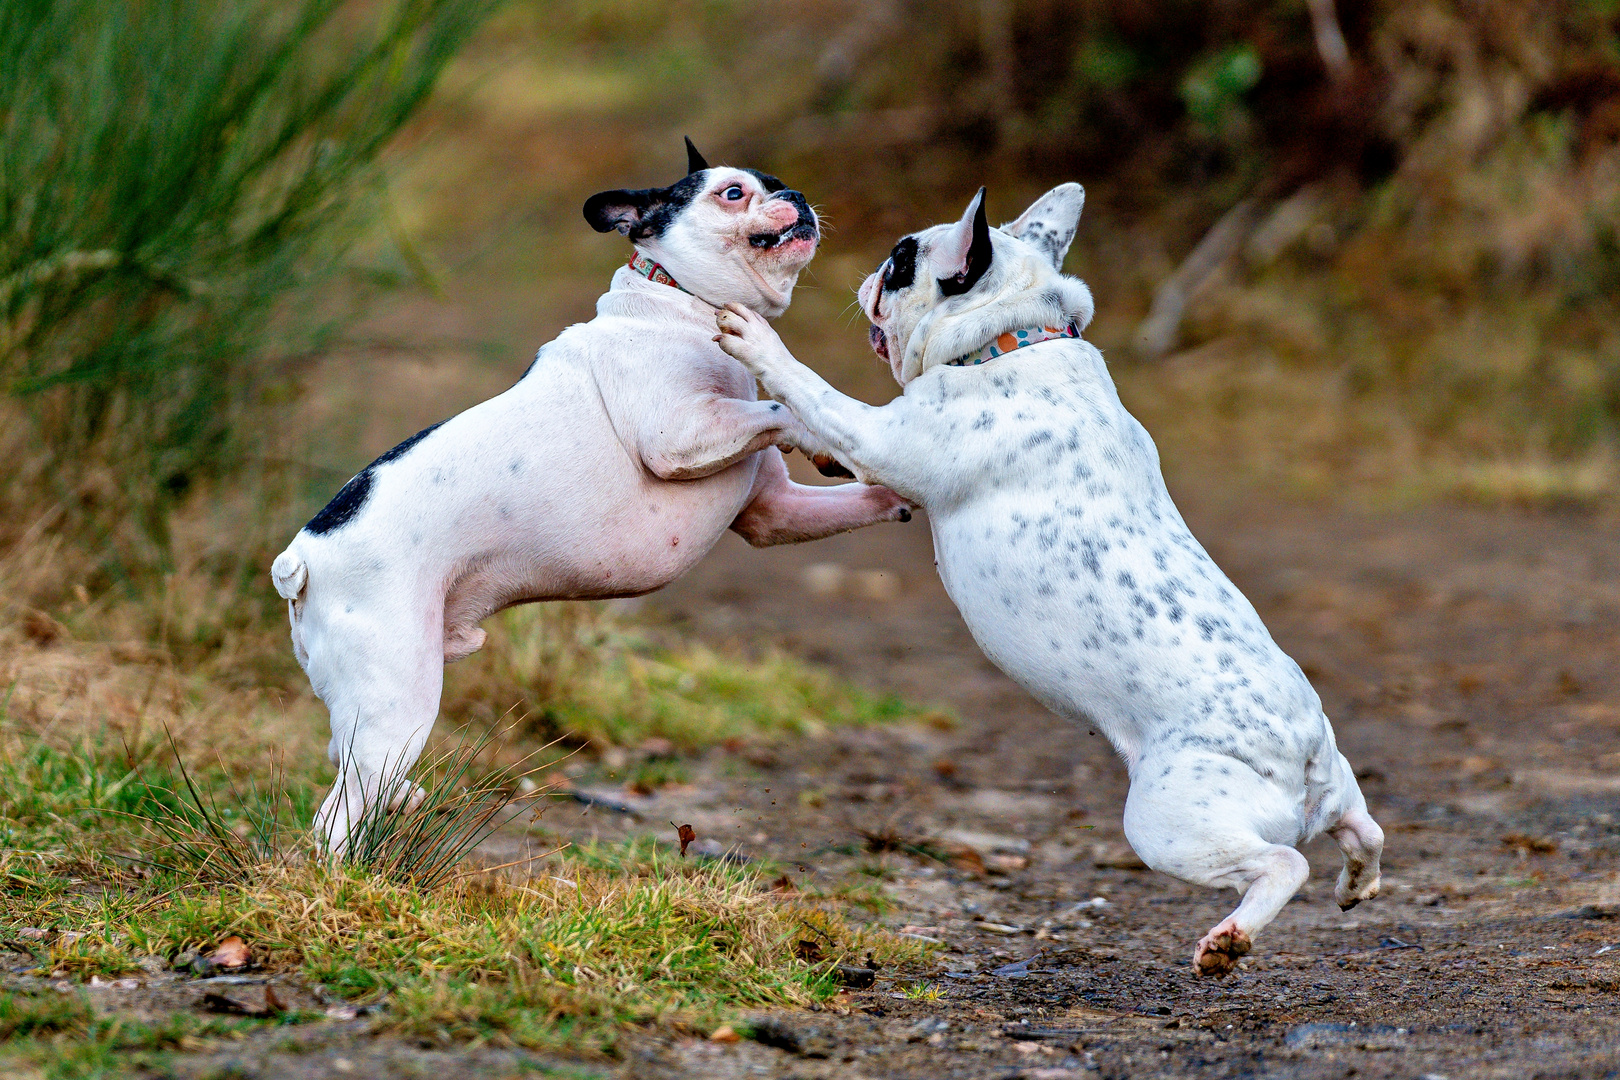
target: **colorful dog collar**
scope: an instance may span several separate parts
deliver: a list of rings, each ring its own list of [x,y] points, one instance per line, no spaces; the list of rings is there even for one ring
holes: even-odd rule
[[[628,264],[629,268],[653,282],[674,287],[690,295],[690,291],[683,288],[668,272],[664,267],[638,250],[634,250]]]
[[[1048,340],[1063,338],[1080,338],[1080,330],[1072,320],[1062,328],[1046,327],[1037,327],[1005,332],[977,351],[946,362],[950,366],[974,366],[1021,348]]]

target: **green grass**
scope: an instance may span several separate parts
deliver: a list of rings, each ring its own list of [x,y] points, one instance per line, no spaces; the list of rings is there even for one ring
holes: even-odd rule
[[[597,746],[638,746],[650,738],[661,738],[686,751],[732,740],[750,741],[819,736],[834,726],[857,726],[904,721],[949,725],[953,719],[941,710],[918,708],[893,695],[874,695],[784,653],[772,652],[750,661],[696,644],[659,645],[634,624],[614,616],[603,604],[537,604],[511,609],[492,620],[486,650],[447,670],[445,713],[454,718],[522,716],[542,735]]]
[[[296,357],[321,348],[349,313],[331,301],[339,258],[354,234],[377,157],[425,101],[441,71],[493,7],[493,0],[297,1],[170,0],[153,4],[106,0],[8,0],[0,12],[0,391],[21,404],[37,444],[49,451],[28,474],[45,498],[68,501],[64,525],[86,528],[125,571],[145,566],[166,543],[166,510],[199,479],[233,473],[253,447],[262,459],[265,407],[294,393]],[[88,500],[69,494],[97,474],[111,474]],[[285,308],[295,295],[304,299],[295,318]]]
[[[871,953],[890,966],[922,957],[921,947],[845,921],[842,911],[873,898],[775,894],[767,885],[779,867],[677,857],[672,845],[649,839],[557,851],[532,873],[485,873],[459,867],[427,888],[408,875],[310,857],[308,846],[287,848],[280,824],[264,833],[273,842],[257,849],[245,840],[229,873],[171,872],[188,828],[210,843],[253,832],[255,815],[276,814],[303,828],[291,803],[234,780],[228,768],[187,771],[150,762],[142,768],[90,741],[71,751],[10,733],[13,752],[0,767],[0,824],[9,848],[0,861],[0,937],[11,943],[8,964],[67,986],[139,971],[142,958],[208,950],[230,934],[244,938],[265,970],[297,974],[337,998],[383,1006],[371,1015],[370,1032],[436,1044],[483,1043],[611,1057],[628,1025],[657,1025],[702,1034],[760,1008],[806,1006],[835,997],[834,962]],[[272,1024],[320,1021],[317,1014],[290,1014],[275,1020],[206,1020],[182,1013],[149,1021],[92,1013],[78,994],[53,990],[0,997],[0,1058],[51,1076],[110,1076],[139,1064],[157,1068],[177,1049],[193,1050]],[[465,765],[441,794],[431,783],[429,808],[460,807],[452,788],[488,789]],[[821,943],[825,959],[812,964],[798,957],[795,943],[806,936]],[[24,926],[60,932],[45,942],[18,934]],[[289,783],[312,786],[310,777],[295,774]]]
[[[175,1013],[155,1022],[97,1015],[83,992],[66,994],[53,990],[40,993],[0,992],[0,1064],[33,1065],[45,1078],[95,1078],[128,1076],[135,1069],[160,1067],[170,1052],[209,1039],[226,1039],[260,1027],[262,1023]]]

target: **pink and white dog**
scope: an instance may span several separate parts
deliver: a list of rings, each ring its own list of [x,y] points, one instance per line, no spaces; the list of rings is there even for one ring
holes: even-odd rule
[[[272,582],[289,604],[294,652],[330,713],[336,782],[317,815],[317,832],[332,850],[341,850],[355,818],[379,798],[395,809],[418,796],[402,777],[420,753],[439,711],[443,666],[481,648],[484,618],[516,603],[636,596],[661,588],[693,566],[730,527],[756,546],[811,540],[885,521],[909,520],[910,504],[886,488],[856,484],[811,488],[790,482],[780,448],[819,449],[781,404],[757,400],[754,379],[713,342],[716,309],[729,304],[767,319],[785,312],[798,276],[819,245],[819,222],[803,196],[764,172],[708,165],[688,141],[689,174],[668,188],[600,192],[585,203],[585,217],[598,232],[619,231],[636,246],[631,264],[617,271],[592,321],[570,326],[543,348],[514,388],[399,444],[352,479],[273,562]]]

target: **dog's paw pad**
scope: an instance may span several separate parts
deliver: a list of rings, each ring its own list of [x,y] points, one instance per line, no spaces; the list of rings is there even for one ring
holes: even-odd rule
[[[1230,973],[1236,966],[1238,961],[1252,949],[1252,943],[1247,935],[1236,929],[1232,928],[1212,932],[1199,942],[1194,957],[1195,970],[1198,975],[1208,977],[1222,977]]]

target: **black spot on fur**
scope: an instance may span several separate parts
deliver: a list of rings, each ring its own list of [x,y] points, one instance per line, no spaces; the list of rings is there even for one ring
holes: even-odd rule
[[[346,525],[361,508],[368,497],[372,482],[371,467],[368,466],[344,485],[333,499],[306,524],[305,531],[315,535],[322,535]]]
[[[768,194],[772,194],[786,189],[785,183],[773,175],[752,169],[743,169],[758,179]]]
[[[704,173],[694,173],[665,188],[635,189],[621,189],[597,193],[587,200],[583,209],[584,217],[598,233],[622,229],[630,240],[637,241],[660,236],[703,189]]]
[[[901,239],[894,247],[887,262],[889,268],[882,274],[882,287],[884,292],[894,292],[910,287],[915,281],[915,267],[918,243],[915,237],[908,236]]]
[[[435,424],[408,438],[379,457],[344,485],[333,499],[306,524],[305,530],[314,535],[323,535],[342,527],[354,518],[367,500],[372,484],[374,470],[379,466],[397,460],[440,425]]]
[[[369,468],[373,469],[381,465],[397,460],[440,426],[442,422],[429,426],[403,441],[376,459]]]

